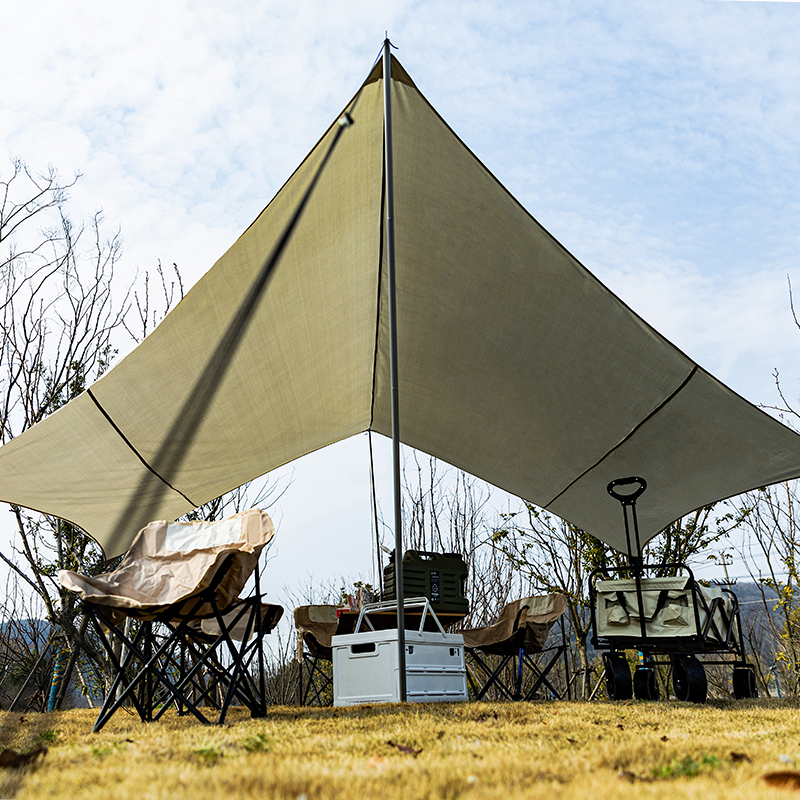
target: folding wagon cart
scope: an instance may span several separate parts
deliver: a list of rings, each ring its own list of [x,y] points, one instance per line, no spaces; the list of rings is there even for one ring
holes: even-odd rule
[[[615,700],[635,698],[653,700],[659,698],[655,666],[662,664],[670,666],[674,693],[679,700],[703,703],[707,696],[706,664],[733,664],[733,692],[736,699],[757,697],[754,669],[747,663],[741,625],[739,604],[735,594],[728,586],[704,586],[696,580],[691,569],[683,563],[644,564],[642,555],[636,512],[636,501],[648,486],[642,477],[616,479],[607,486],[608,493],[622,504],[628,555],[628,566],[593,570],[588,581],[592,622],[592,645],[603,653],[606,685],[609,697]],[[624,650],[638,650],[641,654],[641,662],[632,675]]]

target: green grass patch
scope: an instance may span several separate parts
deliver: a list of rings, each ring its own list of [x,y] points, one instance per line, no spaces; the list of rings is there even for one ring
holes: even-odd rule
[[[218,762],[224,755],[221,749],[211,746],[195,749],[193,752],[204,765],[212,766]]]
[[[269,741],[268,737],[260,733],[253,737],[250,737],[244,740],[243,745],[244,749],[248,752],[260,752],[269,751]]]
[[[686,777],[692,778],[709,771],[717,768],[723,766],[723,762],[714,755],[703,754],[696,758],[690,756],[686,756],[682,759],[678,760],[672,760],[669,764],[656,768],[653,772],[654,777],[661,779],[672,779]]]

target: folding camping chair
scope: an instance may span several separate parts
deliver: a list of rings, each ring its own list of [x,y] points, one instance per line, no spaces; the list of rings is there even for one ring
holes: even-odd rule
[[[566,598],[559,594],[524,598],[506,604],[494,624],[480,628],[463,630],[469,687],[474,700],[482,700],[493,687],[500,697],[512,700],[532,700],[543,687],[559,700],[569,696],[569,670],[567,640],[562,616],[566,608]],[[566,687],[559,692],[548,677],[560,659],[564,660]],[[551,629],[557,620],[561,626],[561,641],[551,645],[547,644]],[[537,663],[536,655],[546,657],[543,663]],[[500,656],[499,660],[486,659],[490,656]],[[524,674],[527,666],[528,676]]]
[[[202,705],[219,710],[217,722],[221,724],[234,700],[248,707],[253,717],[266,714],[263,636],[274,628],[283,613],[282,607],[263,603],[257,567],[260,553],[274,536],[274,526],[266,513],[253,509],[219,522],[171,523],[159,520],[141,530],[117,571],[92,578],[68,571],[58,573],[63,586],[82,595],[82,611],[108,655],[113,680],[93,729],[98,732],[118,709],[130,701],[143,721],[158,720],[173,703],[180,713],[191,713],[204,724],[212,722],[200,709]],[[254,594],[243,599],[238,596],[253,573],[255,580]],[[250,675],[255,660],[257,678]]]
[[[299,680],[299,705],[330,705],[333,701],[332,652],[331,643],[332,636],[336,634],[339,622],[337,606],[332,605],[308,605],[294,608],[294,620],[297,637],[297,657],[300,669]]]

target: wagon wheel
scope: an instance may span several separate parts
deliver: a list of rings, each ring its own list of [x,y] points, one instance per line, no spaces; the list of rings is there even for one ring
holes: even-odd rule
[[[618,651],[603,655],[606,675],[606,687],[609,698],[613,700],[627,700],[632,698],[633,694],[630,668],[624,655]]]
[[[750,699],[758,697],[755,672],[752,666],[746,665],[747,666],[734,668],[732,680],[733,684],[734,699]]]
[[[655,668],[646,666],[640,666],[635,671],[633,681],[633,687],[634,695],[637,699],[644,700],[656,700],[660,699],[659,689],[657,684]]]
[[[672,659],[672,676],[673,686],[677,699],[690,702],[705,703],[707,695],[707,680],[703,664],[693,655],[674,655]]]

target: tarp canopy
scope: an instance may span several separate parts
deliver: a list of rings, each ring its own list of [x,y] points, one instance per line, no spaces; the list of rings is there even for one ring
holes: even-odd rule
[[[596,279],[520,205],[450,129],[394,59],[392,73],[400,427],[402,441],[556,513],[622,551],[626,548],[620,505],[605,493],[611,479],[640,474],[650,486],[637,505],[643,542],[689,511],[730,495],[800,475],[800,437],[732,392],[650,327]],[[366,430],[391,434],[383,159],[382,77],[377,65],[360,90],[353,125],[341,137],[245,333],[188,445],[175,432],[220,350],[219,343],[339,127],[335,122],[258,218],[143,343],[85,393],[0,449],[0,498],[70,520],[91,534],[110,556],[126,551],[137,531],[152,519],[173,519],[205,501],[311,451]],[[159,463],[165,446],[183,449],[179,461]]]

